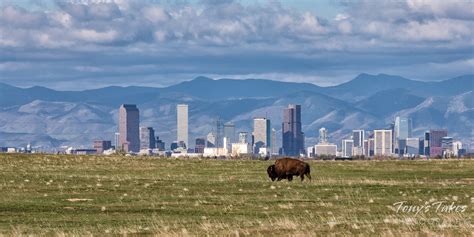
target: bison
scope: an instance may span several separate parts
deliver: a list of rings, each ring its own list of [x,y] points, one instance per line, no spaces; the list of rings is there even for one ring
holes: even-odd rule
[[[274,165],[272,165],[267,168],[267,172],[272,181],[284,179],[288,179],[288,181],[293,181],[293,175],[300,176],[302,182],[304,180],[304,176],[308,177],[311,181],[310,168],[308,163],[296,159],[286,158],[276,160]]]

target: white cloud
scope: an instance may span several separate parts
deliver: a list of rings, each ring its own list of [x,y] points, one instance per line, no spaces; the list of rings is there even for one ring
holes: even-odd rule
[[[341,2],[345,5],[333,19],[326,19],[312,13],[283,7],[275,2],[243,5],[232,1],[215,4],[211,1],[204,4],[157,4],[153,1],[90,1],[73,2],[59,1],[56,7],[45,10],[38,9],[28,10],[6,4],[0,7],[0,49],[5,56],[0,59],[0,64],[15,61],[30,63],[31,71],[49,71],[56,78],[84,78],[121,76],[139,79],[159,74],[168,75],[254,75],[284,75],[273,77],[279,80],[285,80],[285,74],[289,80],[327,81],[342,81],[337,74],[346,69],[345,75],[401,68],[417,71],[416,65],[433,64],[433,58],[440,59],[442,64],[465,60],[472,57],[474,18],[472,2],[455,0],[452,5],[442,1],[378,1],[366,0]],[[26,78],[24,69],[16,74],[11,69],[8,74],[0,75],[0,79]],[[38,65],[53,58],[55,66]],[[96,65],[85,65],[90,57],[94,57]],[[137,69],[136,65],[159,65]],[[93,66],[102,70],[88,70]],[[35,77],[45,79],[38,73]],[[441,67],[437,72],[448,69]]]

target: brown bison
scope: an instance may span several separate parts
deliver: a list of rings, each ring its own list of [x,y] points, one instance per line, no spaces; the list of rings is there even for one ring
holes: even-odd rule
[[[288,181],[292,181],[294,175],[299,176],[303,182],[305,174],[311,181],[310,168],[308,163],[296,159],[286,158],[275,160],[275,164],[268,167],[267,172],[273,182],[276,178],[278,182],[282,179],[288,179]]]

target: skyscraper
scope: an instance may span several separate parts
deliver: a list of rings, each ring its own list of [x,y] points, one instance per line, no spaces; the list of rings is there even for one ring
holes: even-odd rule
[[[289,104],[288,108],[284,109],[283,114],[282,133],[283,149],[284,154],[292,156],[297,156],[300,154],[305,152],[304,143],[304,135],[302,131],[301,114],[301,105],[297,105]]]
[[[188,105],[186,104],[178,104],[177,107],[177,141],[178,143],[182,141],[186,146],[187,148],[188,146]]]
[[[442,142],[441,142],[443,137],[447,137],[448,135],[448,131],[444,129],[431,129],[429,133],[429,149],[430,151],[429,156],[433,157],[442,155]]]
[[[354,141],[350,139],[345,139],[343,140],[342,141],[342,149],[343,157],[352,157],[352,151],[354,143]]]
[[[353,136],[352,134],[354,144],[352,145],[355,147],[361,147],[363,148],[365,136],[365,131],[363,130],[353,130]]]
[[[206,147],[211,148],[216,147],[216,139],[215,135],[212,132],[208,133],[208,134],[206,138]]]
[[[395,119],[394,128],[394,135],[393,133],[394,141],[394,150],[396,154],[403,154],[404,147],[406,143],[406,139],[412,136],[411,134],[412,132],[412,122],[410,118],[397,116]]]
[[[394,132],[394,134],[395,138],[400,139],[404,139],[408,138],[412,136],[412,122],[410,118],[397,116],[395,119]]]
[[[126,152],[139,152],[140,147],[139,128],[139,111],[136,105],[128,104],[121,104],[119,111],[119,144],[120,148]]]
[[[419,150],[420,152],[419,145],[420,145],[419,138],[406,138],[406,147],[404,153],[409,155],[411,156],[415,156],[419,155]]]
[[[319,144],[326,144],[328,142],[327,137],[327,129],[323,127],[320,129],[319,130]]]
[[[248,143],[248,133],[246,132],[239,132],[239,143]]]
[[[429,145],[430,139],[430,132],[428,131],[426,131],[424,135],[424,152],[423,152],[425,156],[430,156],[430,143]]]
[[[279,148],[276,141],[276,131],[273,127],[271,130],[271,154],[274,155],[278,155]]]
[[[140,149],[154,149],[156,146],[155,133],[153,128],[151,127],[140,127]]]
[[[270,152],[271,144],[271,127],[270,120],[266,118],[254,118],[254,128],[252,136],[254,151],[255,154],[263,153],[267,154]]]
[[[392,154],[392,144],[393,146],[392,137],[392,130],[374,130],[374,155],[389,156]]]
[[[202,138],[196,138],[195,141],[195,153],[204,153],[204,149],[206,146],[206,139]]]
[[[235,126],[234,124],[229,122],[229,123],[224,124],[224,137],[228,138],[227,139],[227,143],[230,144],[235,142]]]

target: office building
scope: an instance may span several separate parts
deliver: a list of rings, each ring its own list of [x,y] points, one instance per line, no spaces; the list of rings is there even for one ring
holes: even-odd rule
[[[114,149],[117,150],[121,149],[120,140],[120,133],[116,132],[114,135]]]
[[[404,139],[408,138],[412,136],[412,122],[411,118],[397,116],[395,119],[394,130],[394,134],[395,138],[400,139]]]
[[[392,154],[393,147],[392,134],[392,130],[374,130],[374,155],[377,156],[391,156]]]
[[[249,143],[248,134],[247,132],[239,132],[239,143]]]
[[[186,146],[187,148],[188,144],[188,105],[186,104],[178,104],[177,107],[177,140],[178,144],[181,140]]]
[[[119,148],[126,152],[139,152],[140,148],[139,125],[139,111],[136,105],[128,104],[122,104],[119,109]]]
[[[294,156],[298,156],[305,153],[304,140],[304,135],[302,131],[301,114],[301,105],[296,105],[290,104],[283,112],[282,137],[283,151],[285,155]]]
[[[354,141],[349,139],[346,139],[342,140],[342,151],[343,157],[352,157],[352,153]]]
[[[160,151],[164,151],[165,149],[165,142],[159,139],[159,136],[156,136],[156,140],[155,138],[156,143],[155,147]]]
[[[216,136],[211,132],[209,133],[208,134],[206,138],[206,147],[207,147],[211,148],[216,147]]]
[[[328,142],[327,129],[323,127],[319,129],[319,144],[324,144]]]
[[[364,140],[363,152],[364,156],[368,157],[370,156],[369,151],[369,142],[368,140]]]
[[[405,154],[409,156],[417,156],[419,155],[420,147],[420,139],[418,138],[407,138],[403,140],[407,143],[406,144],[404,151],[404,155]]]
[[[229,122],[229,123],[224,124],[224,137],[228,138],[227,139],[227,143],[229,144],[234,143],[236,142],[235,135],[235,126],[234,124]]]
[[[96,140],[93,145],[94,149],[95,149],[97,154],[101,154],[106,150],[108,150],[112,148],[112,143],[111,141],[101,140]]]
[[[321,144],[318,144],[314,146],[314,152],[316,156],[336,156],[337,154],[337,145],[333,144],[325,143]]]
[[[404,154],[400,151],[404,151],[404,147],[406,141],[402,141],[404,144],[400,144],[399,140],[404,140],[410,137],[412,137],[412,122],[410,118],[397,116],[395,119],[394,128],[394,135],[393,133],[394,139],[394,145],[395,153],[398,154]]]
[[[453,138],[451,137],[442,137],[441,140],[441,146],[443,153],[445,152],[452,153],[453,149]]]
[[[170,145],[170,150],[173,151],[177,150],[179,146],[177,141],[173,141]]]
[[[429,148],[430,152],[429,156],[434,157],[438,156],[442,156],[442,138],[448,136],[448,131],[444,129],[431,129],[429,133]]]
[[[140,127],[140,149],[143,150],[150,149],[154,149],[156,146],[155,133],[153,128],[151,127]]]
[[[256,154],[263,154],[268,155],[271,145],[271,124],[269,119],[265,118],[254,118],[253,122],[253,127],[252,142],[255,155]]]
[[[278,155],[279,151],[279,148],[276,141],[277,139],[276,135],[276,131],[273,127],[271,130],[271,154],[274,155]]]
[[[361,147],[363,148],[365,137],[365,131],[363,130],[353,130],[352,133],[352,139],[354,143],[353,146],[356,147]]]
[[[430,147],[429,143],[430,139],[430,132],[428,131],[426,131],[424,135],[424,152],[423,152],[425,156],[430,156]]]
[[[454,142],[453,143],[453,152],[454,156],[459,157],[462,155],[460,152],[463,148],[462,147],[462,142],[460,141],[456,141]]]
[[[195,141],[195,148],[194,152],[197,153],[204,153],[204,149],[206,146],[206,139],[202,138],[196,138]]]

